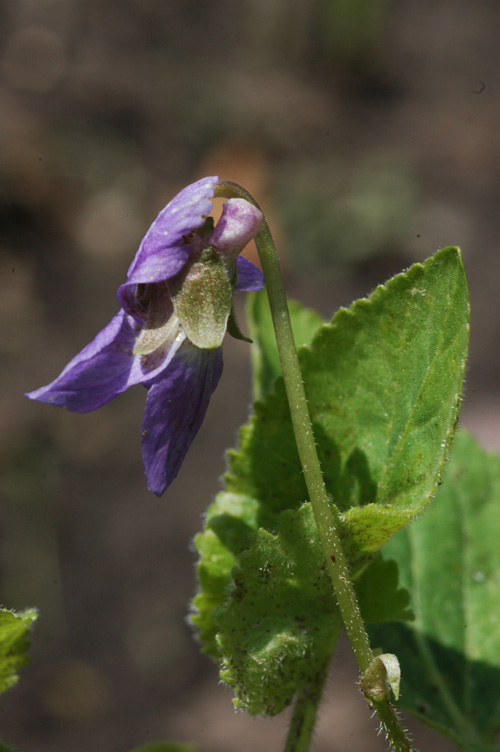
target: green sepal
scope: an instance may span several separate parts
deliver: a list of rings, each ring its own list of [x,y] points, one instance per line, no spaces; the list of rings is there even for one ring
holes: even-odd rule
[[[232,305],[227,324],[227,329],[228,333],[234,338],[251,344],[253,343],[252,339],[248,338],[242,333],[238,323],[234,309]]]
[[[188,339],[196,346],[202,349],[213,349],[221,346],[225,333],[232,305],[233,289],[229,273],[223,260],[216,250],[210,246],[203,250],[197,260],[190,264],[186,272],[169,284],[175,312]]]

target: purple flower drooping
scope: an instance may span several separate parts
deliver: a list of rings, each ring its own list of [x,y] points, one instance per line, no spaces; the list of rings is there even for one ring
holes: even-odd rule
[[[128,271],[126,282],[118,288],[117,295],[121,310],[90,344],[79,353],[50,384],[26,395],[32,399],[83,413],[99,408],[134,384],[144,383],[148,390],[142,428],[143,461],[149,490],[160,496],[175,478],[206,413],[209,401],[222,373],[222,342],[229,320],[234,322],[232,300],[234,290],[255,291],[263,288],[263,275],[249,260],[239,256],[240,251],[260,230],[264,218],[257,208],[243,199],[235,198],[225,202],[222,215],[215,229],[209,215],[218,177],[207,177],[183,189],[160,213],[147,232]]]

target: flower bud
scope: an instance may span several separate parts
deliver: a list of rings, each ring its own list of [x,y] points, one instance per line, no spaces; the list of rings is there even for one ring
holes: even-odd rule
[[[263,224],[263,215],[259,209],[244,199],[238,198],[231,198],[224,203],[221,217],[210,238],[210,244],[215,247],[223,254],[233,259],[238,255],[248,242],[256,236]]]

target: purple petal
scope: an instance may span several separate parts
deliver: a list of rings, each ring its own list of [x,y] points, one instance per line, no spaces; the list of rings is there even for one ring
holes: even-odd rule
[[[127,273],[127,282],[119,287],[117,293],[118,301],[124,310],[135,317],[135,285],[142,283],[160,282],[169,279],[179,273],[189,258],[191,249],[184,239],[193,230],[201,227],[212,208],[211,200],[219,177],[214,176],[202,179],[186,187],[175,196],[159,214],[149,228]]]
[[[135,279],[119,286],[117,290],[117,299],[124,311],[131,315],[140,323],[141,318],[136,297],[137,284],[142,282],[161,281],[168,279],[176,275],[183,267],[189,258],[190,252],[190,245],[184,245],[183,247],[163,248],[156,254],[144,254],[143,259],[137,273],[137,277],[147,277],[147,279]],[[141,244],[137,255],[142,254],[144,239]]]
[[[258,291],[263,289],[264,285],[264,277],[261,271],[250,261],[246,258],[239,255],[236,261],[238,275],[236,289],[240,291]]]
[[[215,187],[219,177],[213,176],[204,178],[186,187],[175,196],[158,215],[149,228],[128,271],[127,283],[144,283],[162,281],[178,273],[189,254],[189,247],[186,251],[184,237],[193,230],[201,227],[212,208],[211,200],[214,195]]]
[[[154,357],[137,357],[133,355],[133,348],[140,329],[133,318],[120,311],[92,342],[88,345],[70,362],[56,379],[48,385],[27,394],[30,399],[51,404],[81,413],[89,412],[102,406],[134,384],[150,380],[163,370],[174,356],[182,340],[176,341],[167,352],[153,353]]]
[[[144,466],[149,490],[160,496],[175,478],[187,452],[204,418],[209,401],[222,373],[222,348],[211,350],[202,350],[185,341],[167,368],[157,377],[149,388],[142,427],[142,445]]]

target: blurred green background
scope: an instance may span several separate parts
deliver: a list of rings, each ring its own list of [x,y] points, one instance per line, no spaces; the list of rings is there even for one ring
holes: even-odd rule
[[[205,421],[177,480],[162,500],[147,493],[142,473],[139,430],[145,394],[138,386],[98,412],[81,416],[29,402],[21,395],[50,381],[117,311],[115,293],[145,231],[162,206],[185,184],[210,173],[242,183],[261,203],[277,240],[289,293],[329,315],[395,273],[448,244],[461,244],[470,280],[472,307],[472,342],[464,420],[489,447],[499,447],[500,301],[500,126],[499,3],[495,0],[472,3],[468,0],[301,0],[208,0],[4,0],[0,5],[0,361],[2,377],[0,439],[0,601],[9,607],[39,606],[41,615],[34,635],[33,662],[0,704],[0,735],[25,752],[124,751],[157,738],[194,740],[204,752],[280,748],[286,720],[254,720],[233,712],[230,693],[218,684],[216,668],[200,654],[185,619],[194,586],[194,555],[188,546],[224,469],[224,449],[234,444],[237,428],[247,415],[250,393],[248,345],[226,341],[224,374]],[[354,685],[355,670],[345,645],[335,665],[318,729],[317,752],[387,749]],[[448,746],[416,731],[415,740],[429,749]]]

